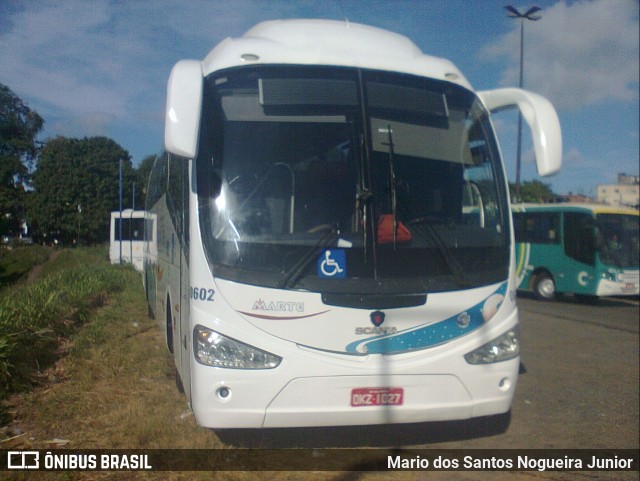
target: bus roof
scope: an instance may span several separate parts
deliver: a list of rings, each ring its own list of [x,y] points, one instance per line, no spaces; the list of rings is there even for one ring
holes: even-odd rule
[[[516,212],[531,211],[548,211],[552,210],[565,211],[588,211],[597,214],[617,214],[640,215],[640,212],[634,209],[621,207],[616,207],[604,204],[588,203],[565,203],[545,204],[522,203],[518,204],[512,204],[512,210]]]
[[[205,77],[215,71],[231,67],[252,64],[284,64],[345,66],[401,72],[444,80],[458,84],[468,89],[472,89],[471,85],[458,69],[449,60],[426,55],[410,40],[405,36],[382,29],[346,21],[298,19],[265,21],[256,25],[239,38],[226,38],[207,55],[202,64]]]

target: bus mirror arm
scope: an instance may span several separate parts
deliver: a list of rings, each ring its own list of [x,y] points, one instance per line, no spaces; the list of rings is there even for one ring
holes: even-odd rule
[[[182,60],[175,65],[171,72],[167,88],[167,100],[165,114],[165,125],[164,142],[166,150],[176,155],[191,159],[195,157],[198,147],[198,139],[200,118],[202,105],[203,77],[201,62],[193,60]]]
[[[505,88],[478,92],[478,95],[491,113],[514,107],[518,108],[531,130],[537,166],[538,174],[542,176],[552,175],[560,170],[562,158],[562,140],[560,124],[556,110],[547,99],[535,93],[516,88]]]

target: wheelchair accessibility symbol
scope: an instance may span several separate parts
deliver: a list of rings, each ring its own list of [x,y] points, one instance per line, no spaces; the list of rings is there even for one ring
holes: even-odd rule
[[[346,255],[344,250],[340,249],[328,249],[319,256],[317,262],[317,273],[319,277],[326,278],[345,278],[347,274],[346,271]]]

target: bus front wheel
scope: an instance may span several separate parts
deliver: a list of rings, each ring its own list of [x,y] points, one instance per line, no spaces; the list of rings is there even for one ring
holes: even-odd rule
[[[551,275],[545,272],[536,275],[533,287],[534,295],[536,299],[543,300],[552,300],[555,295],[555,283]]]

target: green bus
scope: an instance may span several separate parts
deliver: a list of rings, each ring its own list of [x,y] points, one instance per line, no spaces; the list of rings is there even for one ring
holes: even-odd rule
[[[512,206],[516,249],[516,276],[518,288],[532,291],[536,299],[550,300],[558,293],[570,293],[586,299],[596,299],[602,296],[639,295],[639,211],[601,205],[563,203],[559,204],[517,204]]]

